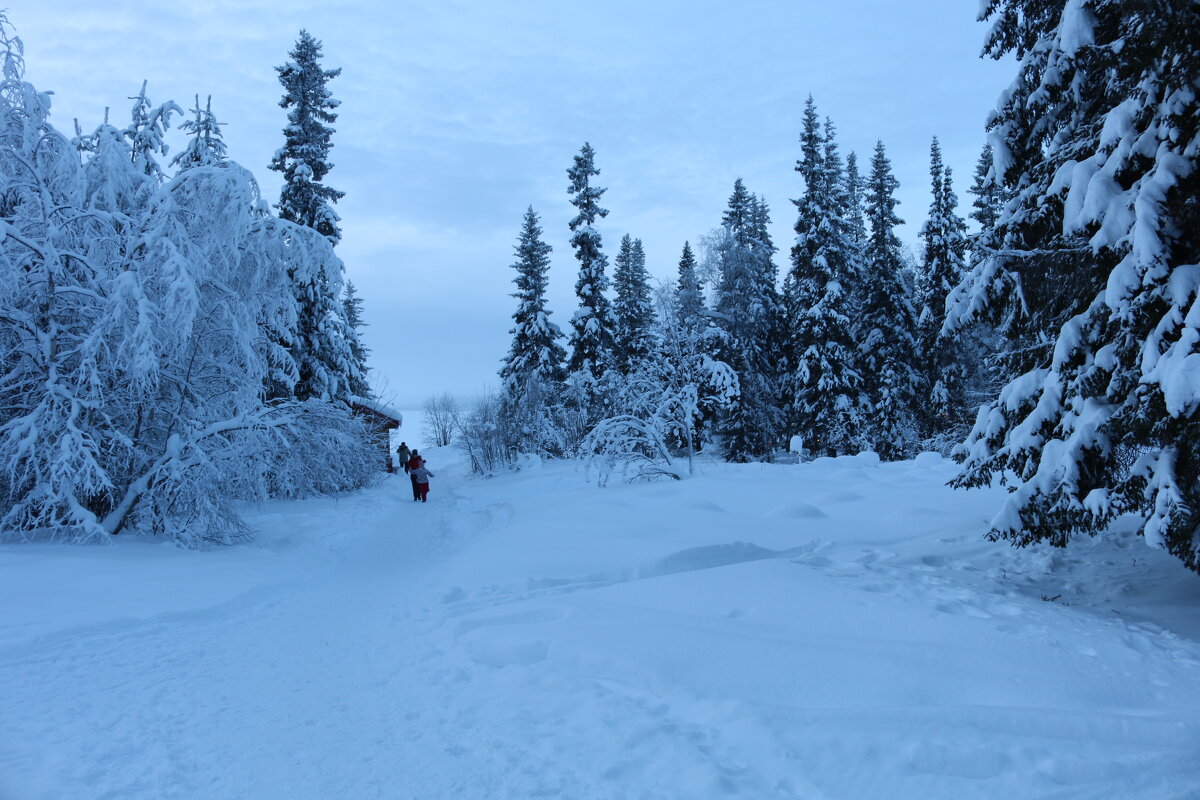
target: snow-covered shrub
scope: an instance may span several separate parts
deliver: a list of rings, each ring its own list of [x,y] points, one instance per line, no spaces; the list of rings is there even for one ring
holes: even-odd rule
[[[507,418],[502,411],[502,400],[496,392],[488,392],[464,413],[455,412],[455,427],[459,434],[458,445],[469,458],[474,473],[490,476],[501,471],[512,469],[516,461],[517,452],[514,443],[514,433]]]
[[[451,443],[454,427],[454,421],[458,407],[456,399],[447,392],[426,399],[423,409],[423,432],[428,442],[437,447],[444,447]]]
[[[637,363],[631,372],[619,385],[613,397],[620,412],[597,423],[579,445],[590,472],[604,485],[617,468],[627,480],[669,477],[677,479],[692,474],[697,424],[705,409],[725,408],[737,400],[740,390],[739,377],[729,365],[712,357],[711,353],[729,336],[713,325],[680,323],[674,292],[659,292],[660,313],[653,334],[654,345],[649,355]],[[673,442],[681,442],[686,469],[677,463]]]

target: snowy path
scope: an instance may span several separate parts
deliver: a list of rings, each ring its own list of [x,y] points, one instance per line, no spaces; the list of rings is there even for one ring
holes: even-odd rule
[[[115,798],[882,798],[1196,798],[1200,790],[1200,627],[1195,623],[1200,581],[1125,535],[1066,551],[1019,551],[979,540],[995,495],[946,490],[950,466],[933,460],[880,467],[860,458],[790,467],[712,465],[692,482],[595,489],[567,465],[481,482],[441,469],[429,504],[413,504],[402,479],[344,500],[271,505],[252,514],[262,545],[198,555],[135,541],[100,549],[0,547],[0,687],[0,800]]]

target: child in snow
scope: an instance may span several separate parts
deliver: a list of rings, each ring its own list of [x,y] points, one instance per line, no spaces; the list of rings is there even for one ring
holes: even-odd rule
[[[424,460],[416,449],[414,449],[404,467],[405,471],[410,477],[414,501],[421,499],[419,491],[416,470],[425,464]]]
[[[412,472],[416,481],[421,502],[426,502],[429,489],[429,478],[434,474],[427,469],[423,460],[420,466]]]

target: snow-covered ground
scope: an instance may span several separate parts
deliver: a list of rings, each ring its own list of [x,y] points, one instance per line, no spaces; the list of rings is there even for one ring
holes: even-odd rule
[[[961,492],[943,486],[955,468],[934,455],[883,466],[864,456],[789,466],[704,464],[701,476],[682,482],[594,487],[574,464],[543,465],[487,481],[470,477],[452,449],[427,453],[435,474],[429,504],[413,503],[403,475],[351,497],[269,505],[248,511],[257,543],[202,554],[126,538],[106,547],[0,546],[0,798],[7,800],[478,798],[1115,798],[1200,798],[1200,579],[1123,531],[1064,550],[1017,550],[981,539],[1001,490]]]

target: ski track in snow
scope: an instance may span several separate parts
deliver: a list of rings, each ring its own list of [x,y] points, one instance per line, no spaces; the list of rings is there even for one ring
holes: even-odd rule
[[[569,464],[482,481],[443,466],[428,504],[413,504],[403,476],[349,498],[268,504],[247,514],[262,536],[259,545],[197,555],[131,541],[98,548],[0,547],[0,681],[0,800],[231,798],[1180,798],[1200,798],[1200,626],[1193,622],[1200,581],[1122,532],[1063,551],[1015,549],[980,538],[998,494],[945,489],[953,465],[924,457],[898,466],[847,458],[790,467],[706,465],[702,476],[680,483],[594,488]]]

